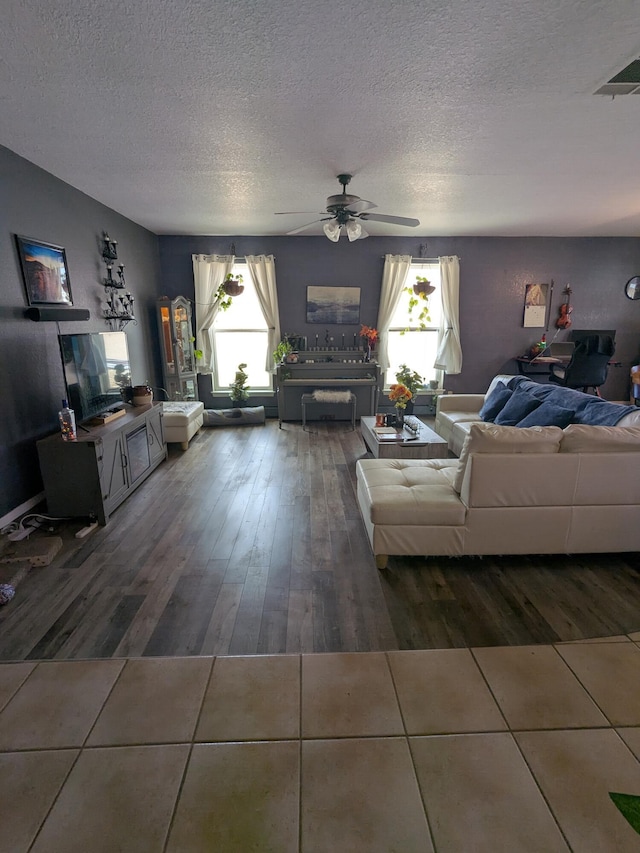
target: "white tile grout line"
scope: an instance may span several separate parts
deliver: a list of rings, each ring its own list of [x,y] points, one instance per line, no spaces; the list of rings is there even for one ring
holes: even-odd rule
[[[415,759],[411,745],[411,739],[407,731],[406,720],[399,697],[397,688],[389,658],[389,653],[385,651],[384,655],[386,664],[390,677],[402,723],[404,732],[404,739],[409,755],[415,784],[419,793],[433,851],[437,851],[436,843],[434,833],[426,804],[425,793],[421,787],[415,763]]]
[[[203,710],[207,695],[211,682],[215,665],[217,661],[217,657],[213,656],[211,659],[211,664],[208,677],[203,691],[198,712],[195,721],[187,755],[182,774],[167,827],[166,834],[162,848],[163,852],[166,850],[174,823],[178,805],[183,790],[187,772],[189,767],[195,743],[196,734]]]

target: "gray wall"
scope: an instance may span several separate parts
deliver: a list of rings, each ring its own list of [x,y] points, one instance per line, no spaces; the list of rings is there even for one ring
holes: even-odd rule
[[[629,367],[640,360],[640,301],[632,302],[624,295],[624,285],[631,276],[640,274],[640,240],[633,238],[422,238],[416,237],[370,238],[352,243],[342,239],[336,244],[323,237],[160,237],[161,276],[163,292],[172,296],[180,294],[193,298],[192,253],[228,253],[231,241],[235,243],[236,255],[272,253],[275,257],[282,332],[307,335],[310,342],[325,328],[305,323],[306,285],[361,286],[361,323],[376,325],[384,254],[418,254],[420,245],[425,243],[428,257],[453,254],[460,256],[460,307],[463,354],[463,373],[447,377],[444,387],[455,392],[483,392],[497,372],[518,372],[513,357],[525,353],[541,336],[543,329],[523,328],[524,291],[526,283],[554,281],[549,339],[553,337],[566,283],[572,286],[573,328],[616,328],[617,357],[624,366],[611,369],[602,396],[618,401],[629,397]],[[342,333],[352,336],[360,327],[336,326],[330,330],[338,342]],[[570,331],[561,331],[555,340],[566,340]]]
[[[461,315],[464,364],[462,375],[446,377],[445,388],[459,392],[484,391],[495,372],[516,372],[513,356],[525,352],[542,332],[522,327],[525,283],[555,280],[551,318],[551,335],[565,284],[573,286],[574,328],[617,328],[617,356],[624,365],[611,371],[603,395],[610,399],[629,399],[629,366],[640,361],[640,305],[625,298],[624,283],[640,271],[640,240],[632,238],[422,238],[412,235],[334,243],[323,237],[158,237],[0,146],[0,335],[2,414],[0,421],[0,517],[38,494],[42,490],[35,440],[57,429],[57,413],[64,390],[57,338],[58,332],[105,330],[101,314],[103,264],[100,257],[100,237],[105,229],[118,240],[120,258],[126,266],[127,287],[135,294],[138,326],[127,326],[134,381],[161,385],[154,299],[159,295],[194,297],[191,253],[228,253],[232,241],[238,255],[266,253],[275,255],[282,331],[314,336],[325,328],[305,323],[306,285],[337,285],[361,287],[361,323],[376,325],[384,253],[417,255],[421,244],[426,244],[428,257],[456,253],[461,259]],[[27,304],[13,234],[20,234],[66,247],[74,306],[91,310],[91,320],[77,323],[34,323],[22,317]],[[360,326],[336,326],[329,330],[339,342],[342,333],[353,336]],[[219,407],[221,401],[204,396],[205,405]]]
[[[58,428],[57,415],[65,390],[57,335],[63,333],[106,330],[100,304],[105,292],[100,283],[104,273],[99,241],[105,229],[119,244],[119,256],[125,267],[127,286],[135,296],[138,325],[129,324],[127,331],[134,380],[139,383],[147,379],[159,386],[154,354],[157,350],[154,310],[158,284],[158,248],[156,236],[6,149],[0,147],[0,395],[3,404],[0,422],[0,518],[42,491],[35,441]],[[14,237],[15,233],[65,247],[74,307],[90,309],[89,321],[65,322],[34,322],[23,317],[27,303]]]

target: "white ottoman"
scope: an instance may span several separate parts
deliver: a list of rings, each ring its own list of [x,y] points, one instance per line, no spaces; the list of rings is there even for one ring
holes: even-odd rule
[[[183,450],[187,450],[189,441],[202,426],[203,420],[204,403],[197,401],[191,402],[163,402],[163,426],[165,441],[170,442],[180,443]]]

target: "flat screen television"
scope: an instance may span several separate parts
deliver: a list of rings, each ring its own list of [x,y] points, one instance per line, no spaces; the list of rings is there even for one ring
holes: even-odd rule
[[[74,411],[78,423],[83,422],[123,403],[122,389],[131,384],[131,373],[126,334],[121,331],[69,334],[59,335],[60,347],[66,388],[69,405]]]

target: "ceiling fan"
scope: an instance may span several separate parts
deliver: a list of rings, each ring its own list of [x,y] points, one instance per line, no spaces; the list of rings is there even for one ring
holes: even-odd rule
[[[324,216],[320,213],[321,218],[288,232],[287,235],[296,235],[310,228],[319,222],[324,222],[323,231],[330,240],[337,242],[344,230],[350,242],[359,239],[363,239],[369,236],[362,226],[363,221],[377,221],[411,227],[415,227],[420,224],[418,219],[374,213],[368,212],[378,205],[362,199],[354,195],[347,194],[346,189],[352,178],[351,174],[341,174],[336,177],[343,189],[342,193],[330,196],[326,199],[326,212],[330,216]],[[288,215],[304,213],[312,213],[307,211],[279,212],[275,215]]]

